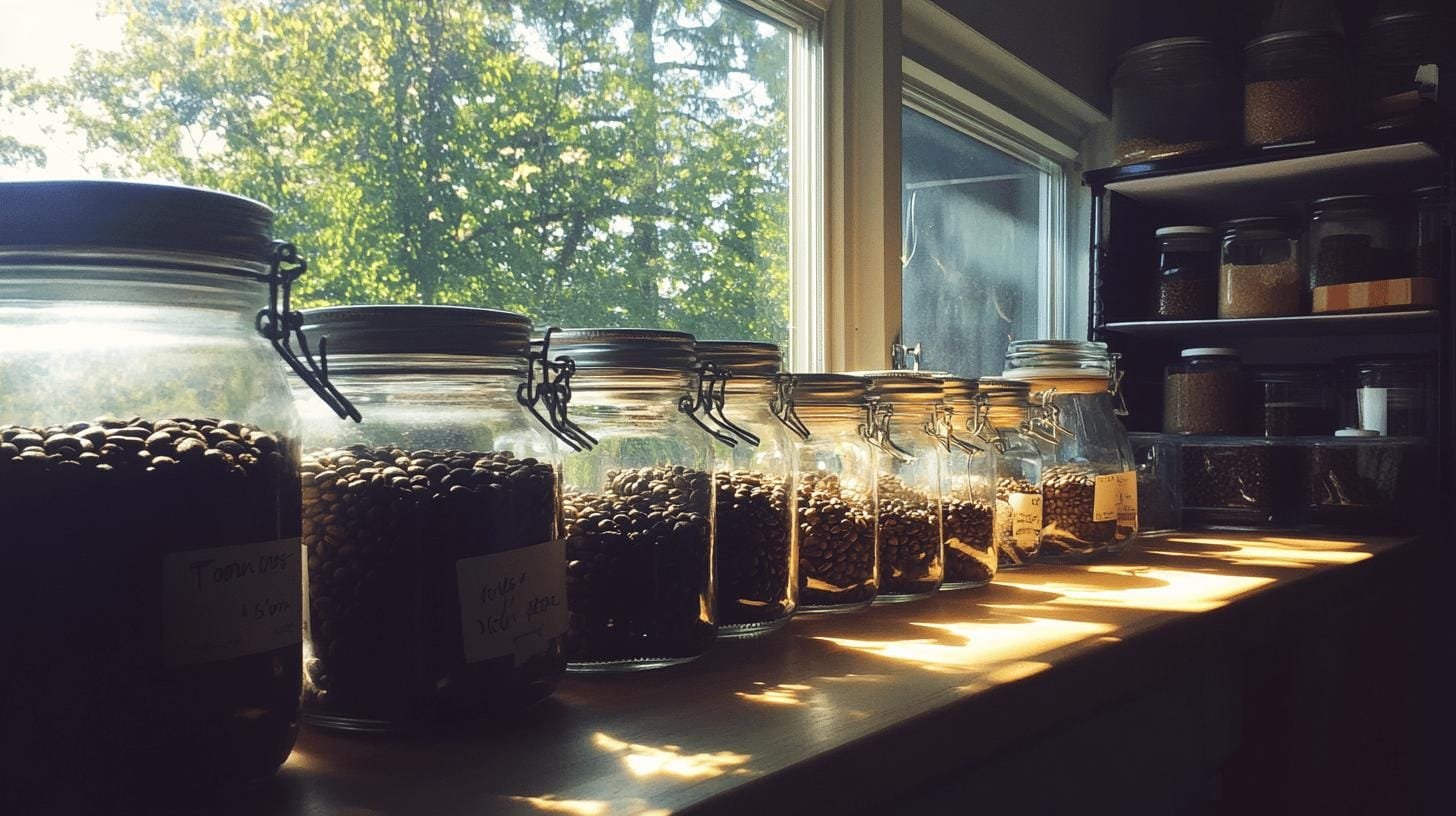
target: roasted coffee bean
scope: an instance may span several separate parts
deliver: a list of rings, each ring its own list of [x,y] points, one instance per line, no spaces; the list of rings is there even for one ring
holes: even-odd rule
[[[1042,492],[1039,485],[1018,477],[1001,477],[997,482],[995,517],[995,533],[999,557],[999,568],[1022,566],[1036,558],[1040,551],[1043,528],[1043,520],[1036,509],[1025,509],[1026,500],[1017,500],[1017,495],[1040,496]],[[1023,505],[1022,514],[1018,520],[1017,505]]]
[[[944,570],[940,505],[938,497],[911,487],[897,477],[881,474],[878,484],[879,595],[919,595],[934,591],[942,582]]]
[[[857,491],[843,487],[838,476],[811,473],[801,477],[797,491],[798,499],[800,604],[805,608],[828,608],[852,606],[871,602],[877,591],[876,554],[872,505],[866,496]]]
[[[1057,554],[1090,552],[1113,543],[1117,536],[1117,520],[1093,521],[1096,477],[1098,473],[1077,465],[1059,465],[1045,470],[1042,477],[1043,509],[1043,546]]]
[[[648,659],[688,659],[703,654],[715,636],[710,594],[713,482],[708,473],[679,466],[609,470],[601,493],[567,491],[563,497],[570,620],[567,638],[567,659],[583,664]]]
[[[560,668],[561,641],[549,642],[544,652],[515,667],[513,656],[467,664],[463,653],[457,569],[460,559],[509,551],[553,540],[557,528],[555,472],[551,466],[504,451],[427,450],[407,452],[400,447],[358,445],[314,451],[303,458],[304,541],[308,554],[311,659],[307,667],[306,712],[313,721],[327,723],[334,717],[378,722],[383,727],[486,714],[496,705],[525,695],[527,687]],[[417,489],[399,475],[414,462],[425,461],[453,476]]]
[[[990,505],[975,500],[953,499],[944,503],[945,564],[944,569],[946,584],[967,585],[982,585],[991,581],[995,574],[997,562],[997,552],[994,540],[994,511]]]
[[[790,508],[786,480],[772,475],[743,471],[715,474],[716,500],[716,537],[718,625],[730,627],[779,621],[793,611],[789,568],[794,557]]]

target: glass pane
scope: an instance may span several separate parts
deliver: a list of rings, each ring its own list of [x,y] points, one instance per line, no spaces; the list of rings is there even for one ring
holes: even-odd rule
[[[908,107],[902,112],[903,333],[906,343],[923,345],[922,368],[950,371],[964,377],[1000,374],[1008,340],[1034,337],[1038,333],[1039,275],[1041,252],[1041,170]]]
[[[425,4],[410,0],[0,0],[0,119],[0,178],[110,176],[174,181],[240,192],[278,210],[277,235],[293,240],[312,260],[300,300],[306,305],[392,301],[471,304],[525,311],[543,322],[582,326],[643,325],[685,329],[706,337],[788,340],[788,69],[792,32],[733,3],[710,0],[470,0]]]

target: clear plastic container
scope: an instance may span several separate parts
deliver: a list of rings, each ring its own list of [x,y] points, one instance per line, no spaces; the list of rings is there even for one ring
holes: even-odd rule
[[[1214,318],[1217,314],[1219,270],[1219,250],[1214,229],[1202,226],[1171,226],[1158,229],[1155,234],[1159,248],[1159,275],[1157,297],[1154,313],[1157,318],[1185,320]]]
[[[1263,528],[1288,522],[1296,480],[1295,445],[1260,437],[1183,437],[1180,452],[1183,470],[1183,519],[1190,526]]]
[[[1438,476],[1433,471],[1432,447],[1428,441],[1409,437],[1381,437],[1374,431],[1344,428],[1331,437],[1303,440],[1301,480],[1304,518],[1309,523],[1344,530],[1390,533],[1416,530],[1433,516]]]
[[[1003,376],[1030,383],[1033,401],[1043,404],[1043,419],[1059,442],[1046,450],[1041,480],[1044,521],[1041,558],[1068,559],[1121,550],[1137,533],[1136,472],[1130,444],[1114,401],[1120,379],[1115,356],[1104,343],[1068,340],[1025,340],[1010,343]]]
[[[1165,368],[1163,429],[1165,433],[1210,434],[1234,434],[1240,432],[1244,413],[1242,370],[1237,349],[1216,347],[1183,349],[1180,361]]]
[[[1344,78],[1341,37],[1333,31],[1298,30],[1273,33],[1252,40],[1244,47],[1244,145],[1261,146],[1306,142],[1328,137],[1336,133],[1343,124]]]
[[[607,672],[658,668],[694,660],[708,650],[716,636],[713,537],[715,500],[712,470],[712,435],[706,423],[693,337],[687,333],[642,329],[571,329],[550,334],[543,355],[547,361],[569,360],[576,365],[569,389],[571,418],[581,434],[594,440],[594,446],[564,459],[562,468],[563,508],[569,617],[566,651],[570,672]]]
[[[715,452],[717,615],[719,638],[744,638],[765,635],[783,626],[794,612],[799,594],[797,510],[794,494],[796,461],[793,434],[774,409],[783,397],[780,350],[775,344],[732,341],[697,341],[698,360],[718,370],[713,410],[706,412],[734,444],[718,446]]]
[[[1296,315],[1304,311],[1305,286],[1298,248],[1298,237],[1283,218],[1259,217],[1237,219],[1224,224],[1219,283],[1218,318],[1246,318]]]
[[[1341,359],[1337,364],[1342,397],[1341,421],[1344,426],[1377,431],[1383,436],[1420,436],[1434,439],[1437,435],[1437,360],[1433,354],[1413,354]]]
[[[1237,78],[1210,40],[1196,37],[1181,37],[1144,43],[1120,55],[1113,77],[1113,124],[1116,144],[1114,150],[1116,164],[1125,164],[1207,152],[1237,143],[1233,125],[1237,120]]]
[[[297,313],[286,312],[287,292],[305,266],[292,246],[271,241],[272,211],[254,200],[193,188],[109,181],[0,183],[0,469],[0,491],[9,510],[1,548],[7,565],[0,579],[0,650],[7,662],[0,711],[0,752],[5,758],[4,802],[16,812],[137,812],[172,794],[198,804],[240,781],[272,773],[287,758],[296,737],[302,671],[300,526],[297,421],[283,357],[341,412],[353,411],[310,360],[295,357]]]
[[[1269,366],[1247,369],[1247,378],[1244,388],[1249,412],[1245,422],[1245,430],[1250,434],[1269,437],[1324,435],[1333,432],[1336,422],[1331,391],[1331,372],[1327,366]]]
[[[1049,427],[1038,427],[1031,414],[1030,387],[1027,383],[998,377],[983,377],[978,380],[978,392],[982,405],[981,415],[973,420],[969,429],[975,437],[992,446],[995,453],[995,532],[1000,569],[1024,566],[1035,561],[1040,553],[1043,524],[1043,503],[1041,485],[1043,462],[1042,448],[1055,446],[1055,432]]]
[[[1409,241],[1409,250],[1413,258],[1412,275],[1440,279],[1448,273],[1451,227],[1448,191],[1445,186],[1431,186],[1418,189],[1413,192],[1415,208],[1413,223],[1414,229]]]
[[[1309,284],[1311,288],[1410,276],[1409,266],[1395,246],[1391,214],[1371,196],[1343,195],[1318,199],[1312,202],[1308,228]]]
[[[1183,478],[1179,437],[1165,434],[1136,432],[1128,434],[1137,466],[1138,520],[1140,534],[1170,533],[1181,529],[1183,509],[1182,482]]]
[[[551,432],[528,408],[547,418],[561,415],[524,400],[524,393],[539,393],[536,381],[526,391],[531,320],[511,312],[443,306],[350,306],[306,311],[305,331],[329,337],[333,377],[367,415],[362,424],[342,423],[301,394],[300,413],[304,420],[303,498],[309,605],[305,642],[304,719],[312,725],[360,731],[406,730],[515,713],[548,696],[565,673],[566,571],[560,528],[557,453]]]
[[[996,485],[995,453],[991,446],[973,437],[969,430],[979,410],[977,380],[944,375],[945,410],[940,419],[939,428],[945,459],[943,518],[944,525],[945,577],[941,589],[958,589],[982,586],[994,579],[999,565],[994,532],[994,513]]]
[[[866,607],[874,600],[878,589],[878,550],[875,537],[876,529],[878,450],[869,442],[874,413],[867,402],[869,384],[863,378],[840,374],[793,374],[792,400],[795,414],[810,433],[797,444],[800,612],[850,612]]]
[[[1440,62],[1456,34],[1456,17],[1450,9],[1438,10],[1433,8],[1386,13],[1370,18],[1361,33],[1357,75],[1360,81],[1361,117],[1367,128],[1380,129],[1417,126],[1437,121],[1436,91]]]

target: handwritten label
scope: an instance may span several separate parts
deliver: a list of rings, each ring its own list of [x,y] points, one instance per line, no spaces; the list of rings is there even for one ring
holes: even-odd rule
[[[302,591],[302,551],[299,538],[177,552],[163,557],[163,655],[170,664],[193,664],[221,661],[294,645],[301,641]]]
[[[1042,494],[1012,493],[1007,496],[1011,511],[1011,536],[1017,548],[1026,552],[1035,551],[1043,528]]]
[[[568,622],[566,602],[564,541],[559,540],[501,553],[461,559],[456,563],[460,604],[464,655],[467,662],[478,662],[513,654],[516,666],[529,657],[545,651],[550,641],[564,635]]]
[[[1094,476],[1094,491],[1092,513],[1092,522],[1098,522],[1115,521],[1118,517],[1121,492],[1121,474],[1114,473]]]
[[[1128,528],[1135,531],[1138,527],[1138,494],[1137,475],[1136,471],[1126,471],[1115,475],[1119,476],[1118,487],[1119,491],[1117,517],[1119,527]]]

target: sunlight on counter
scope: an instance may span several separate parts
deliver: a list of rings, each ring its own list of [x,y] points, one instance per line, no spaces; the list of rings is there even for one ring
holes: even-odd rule
[[[663,808],[647,808],[645,802],[635,799],[622,802],[611,802],[599,800],[581,800],[559,799],[548,795],[535,797],[525,796],[515,796],[507,797],[510,801],[529,805],[543,813],[560,814],[567,816],[625,816],[630,813],[634,816],[666,816],[670,811]]]
[[[1181,612],[1203,612],[1223,606],[1233,598],[1272,583],[1275,579],[1255,576],[1237,576],[1152,567],[1129,567],[1095,565],[1087,567],[1074,578],[1066,580],[1016,576],[1003,580],[1007,585],[1057,594],[1061,597],[1049,603],[1053,606],[1071,605]]]
[[[1370,552],[1361,550],[1358,542],[1282,537],[1267,537],[1249,540],[1208,537],[1175,536],[1165,540],[1169,543],[1199,545],[1219,548],[1199,555],[1218,559],[1233,566],[1303,567],[1357,563],[1370,557]],[[1148,553],[1174,556],[1187,555],[1183,550],[1158,548],[1155,541],[1145,548]]]
[[[910,663],[931,671],[960,672],[972,669],[985,670],[996,664],[1017,664],[1050,651],[1088,638],[1112,633],[1116,627],[1105,623],[1027,617],[1015,623],[995,624],[972,622],[914,622],[910,625],[940,633],[940,638],[924,638],[889,640],[869,640],[822,636],[817,639],[845,648]],[[1015,673],[1022,676],[1040,669],[1022,667]]]
[[[598,731],[592,738],[594,746],[603,751],[621,755],[623,764],[633,776],[640,778],[666,775],[684,779],[703,779],[717,777],[729,772],[747,772],[741,767],[750,759],[750,755],[728,752],[684,754],[680,746],[670,745],[659,747],[628,743]]]
[[[804,701],[800,697],[800,693],[812,690],[811,686],[800,684],[777,684],[771,686],[761,681],[752,684],[758,688],[752,691],[744,691],[736,692],[736,696],[749,701],[772,705],[780,705],[793,706],[804,705]]]

